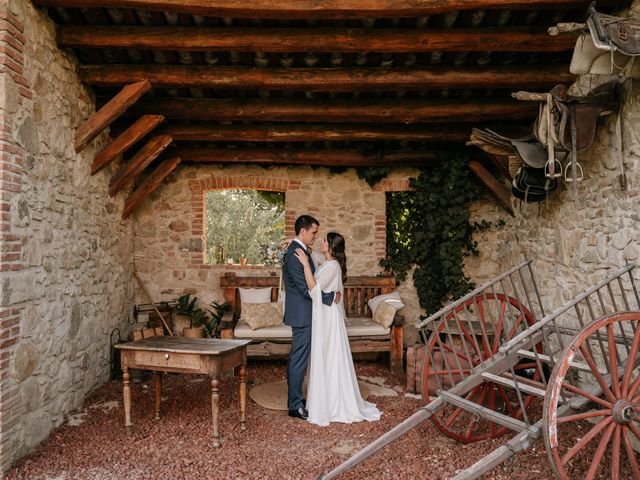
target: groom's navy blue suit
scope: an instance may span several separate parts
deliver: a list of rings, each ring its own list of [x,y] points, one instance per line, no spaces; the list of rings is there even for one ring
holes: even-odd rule
[[[303,266],[295,255],[295,249],[304,247],[294,239],[289,246],[283,262],[283,276],[285,288],[285,306],[284,323],[292,327],[292,341],[287,368],[288,400],[288,410],[296,410],[303,406],[302,388],[311,346],[311,332],[312,302],[307,284],[305,279]],[[329,305],[333,303],[335,292],[328,293],[322,292],[322,299],[324,304]],[[310,268],[315,271],[313,263],[309,257]]]

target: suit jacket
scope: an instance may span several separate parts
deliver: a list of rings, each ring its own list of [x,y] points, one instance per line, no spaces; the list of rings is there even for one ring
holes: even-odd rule
[[[298,242],[292,241],[288,248],[283,261],[283,279],[286,293],[285,298],[285,306],[284,323],[292,327],[307,327],[311,326],[312,311],[312,302],[306,280],[305,279],[303,266],[295,255],[295,250],[302,247]],[[322,293],[323,303],[327,305],[332,305],[335,296],[335,292]],[[310,258],[310,264],[313,273],[315,270],[314,265]]]

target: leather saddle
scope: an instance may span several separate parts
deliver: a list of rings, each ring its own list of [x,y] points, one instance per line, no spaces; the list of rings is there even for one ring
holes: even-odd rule
[[[592,2],[589,7],[589,15],[587,19],[587,23],[594,45],[601,50],[617,50],[626,55],[640,55],[640,21],[607,15],[599,13],[595,10],[595,2]]]
[[[566,151],[581,151],[590,147],[595,139],[597,118],[614,112],[618,110],[619,82],[615,80],[598,86],[584,96],[572,96],[567,94],[567,89],[562,85],[558,85],[549,92],[549,97],[546,102],[541,102],[539,114],[535,122],[534,131],[536,138],[544,145],[548,145],[550,135],[554,145],[559,145]],[[575,124],[575,146],[571,129]]]
[[[619,17],[598,13],[595,9],[595,1],[589,5],[587,23],[589,32],[580,36],[577,41],[570,64],[570,72],[577,75],[591,74],[602,75],[623,74],[629,78],[640,78],[640,62],[635,62],[634,57],[640,54],[640,20]]]

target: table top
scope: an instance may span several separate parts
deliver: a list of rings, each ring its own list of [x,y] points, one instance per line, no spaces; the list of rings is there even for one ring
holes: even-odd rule
[[[214,355],[219,355],[228,353],[245,347],[252,340],[231,340],[200,338],[188,338],[176,336],[154,336],[139,340],[115,345],[114,348],[125,350],[140,350],[160,352],[190,353]]]

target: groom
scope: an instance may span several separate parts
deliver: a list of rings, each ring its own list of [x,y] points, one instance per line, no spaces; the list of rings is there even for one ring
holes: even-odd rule
[[[302,392],[303,383],[311,346],[311,332],[312,302],[305,279],[303,266],[295,255],[296,248],[303,248],[310,256],[310,249],[317,237],[319,223],[316,219],[308,215],[303,215],[297,218],[294,227],[296,236],[288,247],[283,264],[283,277],[286,294],[285,299],[285,306],[284,323],[292,327],[292,343],[287,365],[288,411],[289,416],[304,419],[308,417]],[[322,291],[322,299],[324,304],[329,305],[334,301],[335,292],[326,293]],[[310,261],[312,272],[314,269],[314,263]]]

